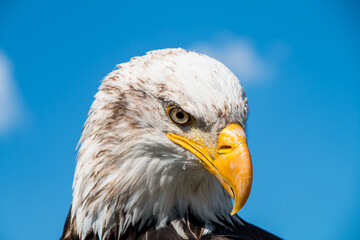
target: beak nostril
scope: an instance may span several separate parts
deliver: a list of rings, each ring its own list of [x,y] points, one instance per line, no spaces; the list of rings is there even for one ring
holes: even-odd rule
[[[226,154],[232,151],[232,147],[230,146],[225,145],[220,147],[219,146],[217,153],[220,154]]]

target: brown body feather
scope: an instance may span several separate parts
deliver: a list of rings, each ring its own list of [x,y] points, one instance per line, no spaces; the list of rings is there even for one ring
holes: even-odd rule
[[[180,225],[189,240],[228,240],[232,239],[251,240],[280,240],[280,238],[243,220],[233,222],[242,222],[243,224],[237,224],[233,227],[226,227],[225,225],[213,224],[214,230],[207,234],[204,234],[205,228],[205,224],[192,215],[188,215],[185,221],[179,221],[181,225]],[[180,240],[184,240],[184,238],[178,234],[173,224],[169,223],[164,228],[157,228],[154,223],[139,230],[138,225],[132,226],[123,234],[119,237],[116,226],[104,240]],[[60,240],[79,240],[81,239],[76,232],[76,228],[73,224],[76,222],[71,221],[71,210],[70,210],[65,223],[63,233]],[[98,236],[92,232],[89,232],[85,238],[85,240],[99,240]],[[239,218],[236,214],[233,218]],[[225,221],[224,224],[228,224]]]

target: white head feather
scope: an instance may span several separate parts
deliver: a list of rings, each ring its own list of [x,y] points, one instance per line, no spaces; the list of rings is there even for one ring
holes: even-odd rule
[[[118,69],[110,73],[103,81],[93,103],[80,140],[81,147],[79,151],[73,186],[72,220],[76,222],[77,233],[84,238],[88,232],[93,231],[101,238],[106,236],[112,228],[118,227],[120,235],[131,225],[140,224],[139,228],[155,220],[160,228],[169,221],[183,217],[189,212],[209,223],[225,219],[231,222],[230,213],[232,206],[231,199],[218,181],[200,165],[196,157],[191,153],[169,140],[165,133],[171,132],[180,135],[186,135],[189,130],[178,126],[169,119],[166,109],[169,105],[176,104],[194,117],[196,121],[193,126],[209,147],[216,142],[219,131],[229,123],[237,122],[244,127],[247,118],[248,108],[244,91],[236,77],[221,63],[204,55],[179,49],[166,49],[150,52],[145,56],[133,58],[130,62],[118,65]]]

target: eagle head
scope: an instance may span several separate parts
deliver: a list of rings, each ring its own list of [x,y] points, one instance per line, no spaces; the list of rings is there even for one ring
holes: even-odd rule
[[[95,232],[99,236],[105,236],[115,227],[120,235],[130,226],[138,224],[139,228],[155,222],[157,227],[165,226],[168,222],[191,214],[207,223],[232,220],[231,214],[235,214],[245,203],[249,195],[252,181],[252,165],[244,130],[248,112],[248,105],[244,90],[232,72],[221,63],[205,55],[180,49],[165,49],[149,52],[145,56],[132,58],[130,62],[124,63],[104,78],[92,105],[79,142],[80,146],[73,186],[73,199],[71,211],[71,218],[78,234],[85,237],[88,232]],[[230,198],[234,199],[233,205]]]

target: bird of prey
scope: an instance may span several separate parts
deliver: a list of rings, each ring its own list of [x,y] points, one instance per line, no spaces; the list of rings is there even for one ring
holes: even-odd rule
[[[95,97],[82,133],[73,185],[73,201],[67,217],[61,239],[68,240],[196,239],[279,239],[279,238],[241,219],[236,214],[246,202],[250,192],[253,174],[251,159],[244,130],[248,114],[248,102],[243,88],[233,73],[221,63],[205,55],[187,51],[179,48],[158,50],[149,52],[144,56],[132,58],[129,62],[121,64],[104,78]]]

